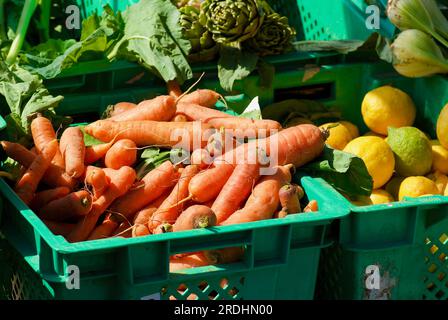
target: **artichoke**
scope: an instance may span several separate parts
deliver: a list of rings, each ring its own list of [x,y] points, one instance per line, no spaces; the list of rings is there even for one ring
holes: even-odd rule
[[[199,21],[199,9],[192,6],[185,6],[179,9],[181,14],[180,23],[183,35],[190,41],[192,47],[189,53],[188,60],[191,62],[208,61],[214,59],[218,51],[218,47],[212,37],[212,35]]]
[[[264,1],[254,0],[205,0],[201,6],[200,22],[212,33],[213,38],[217,43],[228,44],[242,42],[254,36],[263,22],[264,14]]]
[[[245,47],[257,53],[261,56],[281,54],[292,48],[292,41],[296,34],[295,30],[288,24],[288,18],[272,11],[265,18],[263,23],[255,36],[244,43]]]

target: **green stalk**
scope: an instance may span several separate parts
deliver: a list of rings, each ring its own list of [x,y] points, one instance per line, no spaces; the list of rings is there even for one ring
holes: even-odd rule
[[[40,31],[41,41],[42,43],[48,41],[50,37],[49,33],[50,25],[51,2],[51,0],[41,0],[41,9],[40,22],[40,26],[41,30]]]
[[[15,39],[13,41],[10,49],[7,56],[6,61],[7,64],[13,64],[15,61],[21,49],[26,36],[27,30],[32,17],[40,1],[41,0],[26,0],[22,12],[19,22],[17,30]]]

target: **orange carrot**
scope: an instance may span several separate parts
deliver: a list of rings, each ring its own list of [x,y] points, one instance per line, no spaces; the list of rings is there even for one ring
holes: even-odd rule
[[[127,193],[129,189],[135,181],[136,175],[135,171],[129,167],[123,167],[115,171],[113,176],[109,175],[111,179],[108,189],[93,203],[91,211],[81,221],[77,223],[73,231],[68,235],[67,240],[70,242],[84,241],[90,234],[93,230],[99,218],[112,203],[117,198]]]
[[[211,109],[195,103],[189,103],[184,101],[185,97],[180,100],[177,106],[176,115],[183,115],[187,117],[191,121],[207,121],[214,118],[236,118],[236,117],[218,110]]]
[[[112,146],[114,142],[113,140],[108,143],[100,144],[87,147],[86,148],[85,153],[85,157],[84,161],[85,165],[88,165],[92,164],[101,159],[105,156],[107,152]]]
[[[93,191],[94,199],[96,199],[100,197],[105,191],[109,185],[110,181],[110,180],[106,175],[103,169],[92,166],[88,166],[86,170],[85,183],[87,185],[91,186]]]
[[[82,190],[75,192],[71,193],[61,198],[52,201],[48,203],[44,206],[38,211],[38,215],[43,219],[59,222],[78,218],[83,217],[88,214],[92,206],[92,198],[88,191]]]
[[[64,186],[73,189],[77,181],[73,179],[65,173],[64,169],[53,164],[50,165],[42,179],[44,183],[52,187]],[[19,144],[6,141],[1,141],[0,143],[8,156],[18,162],[23,166],[27,168],[32,164],[36,157],[36,155]]]
[[[213,108],[218,101],[220,97],[220,95],[216,92],[212,90],[206,89],[199,89],[187,94],[178,101],[180,102],[190,104],[196,104],[205,107],[209,108]]]
[[[34,145],[30,150],[34,155],[38,155],[39,153],[37,150],[37,149]]]
[[[169,269],[170,273],[174,273],[179,271],[185,269],[195,268],[209,265],[209,263],[205,257],[201,254],[192,254],[194,255],[183,256],[185,257],[173,259],[175,258],[170,258],[170,262]]]
[[[166,85],[167,85],[168,94],[172,97],[176,99],[180,97],[182,95],[182,91],[177,80],[171,80],[169,81],[168,81]]]
[[[179,115],[175,115],[175,117],[170,121],[177,122],[186,122],[188,121],[187,117],[181,114],[177,114]]]
[[[238,164],[216,199],[211,208],[215,213],[219,224],[220,223],[228,218],[232,214],[241,207],[241,206],[247,199],[260,176],[260,164]]]
[[[91,240],[102,239],[110,237],[116,230],[118,228],[118,224],[116,222],[106,218],[100,225],[95,228],[89,236],[87,240]]]
[[[217,117],[206,120],[205,122],[209,124],[214,128],[218,129],[225,128],[226,132],[230,132],[234,137],[239,138],[264,138],[276,133],[281,130],[281,124],[273,120],[254,120],[246,118],[234,117],[223,117],[219,118]]]
[[[209,153],[206,149],[197,149],[191,153],[191,164],[200,166],[200,169],[204,169],[209,167],[213,164],[213,160]]]
[[[39,116],[32,120],[31,125],[31,131],[34,143],[36,148],[39,153],[42,153],[42,151],[52,140],[56,139],[56,134],[53,128],[52,124],[50,120],[42,116]],[[59,150],[58,149],[52,163],[62,168],[65,168],[64,160]]]
[[[112,235],[114,237],[118,237],[131,238],[132,236],[132,230],[131,226],[128,221],[123,221],[115,231]]]
[[[133,166],[137,159],[137,147],[135,143],[131,140],[127,139],[121,139],[114,143],[114,144],[107,152],[105,158],[105,163],[107,168],[117,169],[123,166]]]
[[[110,116],[108,117],[112,117],[122,113],[133,109],[137,107],[137,104],[132,103],[128,102],[120,102],[114,105],[112,110],[109,114]]]
[[[279,198],[282,209],[278,217],[283,217],[289,214],[300,213],[301,211],[300,203],[299,199],[298,190],[294,185],[290,184],[286,184],[280,188],[279,193]]]
[[[150,220],[152,216],[169,195],[172,192],[166,192],[163,194],[154,201],[144,208],[137,213],[134,217],[132,235],[134,237],[142,236],[150,234],[150,230],[148,229],[147,224]]]
[[[140,180],[144,183],[143,187],[131,191],[115,201],[111,207],[111,211],[119,214],[131,220],[133,215],[140,210],[163,194],[166,190],[171,189],[178,179],[178,175],[173,165],[170,161],[166,161],[157,168],[151,171]]]
[[[45,190],[40,192],[36,193],[33,199],[30,204],[30,208],[35,211],[39,210],[41,208],[50,202],[57,199],[64,197],[70,193],[70,189],[67,187],[57,187],[57,188]]]
[[[212,265],[221,264],[233,263],[239,260],[241,260],[244,254],[244,247],[231,247],[228,248],[209,250],[202,251],[204,256]]]
[[[180,205],[179,202],[184,199],[188,196],[188,186],[191,180],[199,171],[198,166],[194,165],[189,165],[183,170],[178,182],[174,187],[172,191],[169,196],[165,199],[156,212],[155,211],[150,220],[148,220],[148,227],[151,232],[158,226],[166,222],[170,223],[174,223],[179,215],[182,211],[183,207],[182,202]]]
[[[66,238],[68,234],[74,229],[75,225],[75,224],[59,222],[56,222],[47,220],[43,220],[44,223],[53,234],[57,235],[61,235]]]
[[[220,167],[215,167],[202,171],[194,177],[190,182],[189,187],[188,187],[191,199],[196,202],[203,203],[207,202],[217,197],[223,187],[231,175],[234,169],[234,165],[222,164],[218,166]]]
[[[172,231],[175,232],[200,228],[205,228],[210,227],[216,225],[217,219],[215,214],[211,208],[201,205],[193,205],[180,214],[176,221],[172,226]]]
[[[62,155],[65,162],[65,169],[67,173],[72,177],[77,178],[81,177],[84,173],[85,169],[84,160],[85,162],[85,150],[84,137],[83,133],[79,127],[68,127],[63,133],[60,140],[60,150]]]
[[[311,200],[306,207],[305,207],[303,212],[307,213],[310,212],[317,212],[318,210],[318,202],[315,200]]]
[[[221,223],[221,225],[226,225],[249,222],[268,219],[272,217],[279,205],[279,196],[278,194],[281,187],[286,183],[290,182],[291,178],[290,170],[291,164],[286,166],[278,167],[277,172],[273,175],[266,176],[261,179],[259,183],[255,186],[251,195],[243,208],[235,212],[226,220]]]
[[[155,98],[150,100],[145,100],[139,103],[137,107],[125,112],[119,114],[108,119],[115,121],[134,121],[141,120],[164,121],[170,121],[174,116],[176,112],[176,107],[174,98],[170,96],[159,96]]]
[[[157,145],[158,146],[174,146],[191,150],[198,147],[204,147],[208,138],[213,132],[210,126],[206,124],[195,122],[168,122],[146,121],[124,121],[118,122],[107,120],[99,120],[85,127],[85,132],[102,141],[108,142],[118,135],[122,139],[129,139],[135,142],[139,146]],[[198,141],[201,145],[196,147],[194,141]]]
[[[33,198],[39,184],[50,164],[55,155],[58,148],[57,140],[53,140],[47,144],[47,145],[42,151],[42,153],[36,156],[34,160],[28,168],[25,173],[18,181],[15,186],[15,190],[18,196],[23,200],[26,205],[30,204]]]

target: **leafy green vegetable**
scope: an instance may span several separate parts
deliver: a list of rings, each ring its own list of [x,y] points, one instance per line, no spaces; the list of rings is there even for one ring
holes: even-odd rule
[[[341,151],[330,148],[326,146],[322,155],[322,156],[315,161],[299,169],[303,172],[315,177],[319,177],[325,180],[336,189],[342,193],[350,197],[363,196],[368,196],[371,194],[373,187],[373,179],[369,174],[363,160],[357,156]]]
[[[84,143],[86,147],[91,146],[102,144],[105,142],[101,141],[86,133],[84,129],[85,126],[79,126],[83,134],[84,138]]]
[[[220,50],[220,58],[218,62],[218,75],[222,88],[228,91],[232,91],[235,81],[241,80],[250,75],[250,73],[256,69],[259,56],[256,53],[244,51],[237,47],[229,46],[222,46]]]
[[[142,178],[148,173],[159,166],[163,163],[168,160],[179,159],[180,162],[184,161],[189,159],[190,154],[181,149],[176,149],[166,150],[162,151],[160,148],[154,147],[145,149],[141,156],[142,160],[136,169],[138,179]]]
[[[0,93],[4,96],[11,113],[9,119],[6,119],[9,124],[15,123],[17,127],[22,129],[16,134],[24,133],[29,135],[30,116],[36,113],[50,112],[50,116],[53,112],[53,110],[63,100],[62,96],[53,97],[43,85],[41,79],[37,76],[32,74],[16,65],[14,65],[9,68],[5,63],[0,61]]]
[[[111,60],[117,57],[133,58],[157,74],[165,81],[176,80],[181,84],[186,80],[192,78],[192,71],[187,60],[188,53],[191,49],[190,41],[183,36],[179,22],[180,14],[176,7],[168,0],[141,0],[140,2],[129,7],[123,14],[125,23],[124,36],[116,45],[114,49],[108,56]]]

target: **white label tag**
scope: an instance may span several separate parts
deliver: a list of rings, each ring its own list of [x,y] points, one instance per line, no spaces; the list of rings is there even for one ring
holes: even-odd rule
[[[161,300],[161,296],[160,293],[155,293],[153,294],[141,297],[140,301],[141,300]]]

